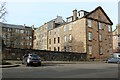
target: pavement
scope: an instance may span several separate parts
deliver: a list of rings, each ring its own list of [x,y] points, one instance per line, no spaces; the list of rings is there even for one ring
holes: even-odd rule
[[[42,61],[42,64],[87,64],[100,63],[105,63],[102,61]],[[0,65],[0,68],[7,68],[14,67],[18,67],[22,65],[22,61],[8,60],[7,62],[11,63],[11,65]]]

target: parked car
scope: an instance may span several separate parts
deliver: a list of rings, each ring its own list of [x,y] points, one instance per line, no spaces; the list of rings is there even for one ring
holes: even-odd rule
[[[120,58],[120,53],[113,53],[113,56],[116,58]]]
[[[38,55],[34,54],[26,54],[23,56],[22,63],[22,64],[26,64],[26,66],[34,65],[38,65],[41,66],[41,59]]]
[[[119,65],[120,61],[120,58],[114,58],[110,59],[107,59],[106,62],[109,63],[118,63]]]

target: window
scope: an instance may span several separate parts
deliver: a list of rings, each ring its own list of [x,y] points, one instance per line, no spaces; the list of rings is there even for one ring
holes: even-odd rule
[[[6,38],[6,35],[4,34],[2,34],[2,38]]]
[[[64,36],[64,42],[68,41],[66,40],[66,36]]]
[[[108,31],[111,32],[111,29],[109,24],[108,27]]]
[[[10,34],[9,35],[8,33],[7,38],[10,38]]]
[[[32,36],[30,36],[30,39],[32,39]]]
[[[49,33],[51,36],[51,31]]]
[[[66,31],[66,24],[64,27],[64,31]]]
[[[60,47],[58,47],[58,52],[60,49]]]
[[[109,41],[111,44],[111,36],[109,36]]]
[[[88,20],[88,27],[91,27],[91,20]]]
[[[102,41],[102,38],[100,33],[99,36],[99,41]]]
[[[24,33],[24,30],[21,30],[21,33]]]
[[[89,40],[93,40],[91,38],[91,32],[89,32],[88,37]]]
[[[58,33],[60,33],[60,28],[58,28]]]
[[[27,40],[29,40],[29,36],[28,35]]]
[[[99,29],[101,29],[101,23],[99,21]]]
[[[70,23],[69,26],[69,30],[72,30],[72,27]]]
[[[12,29],[8,28],[8,32],[11,32],[11,30]]]
[[[6,32],[6,28],[2,28],[2,31]]]
[[[20,45],[23,45],[23,42],[21,42]]]
[[[69,52],[71,52],[72,51],[72,47],[70,45],[69,47]]]
[[[68,19],[68,22],[71,22],[72,21],[72,17]]]
[[[51,44],[51,39],[49,39],[49,44]]]
[[[29,31],[26,31],[26,35],[28,32]]]
[[[82,10],[80,13],[80,17],[83,17],[84,16],[84,12]]]
[[[100,45],[100,54],[102,54],[102,47]]]
[[[67,51],[67,47],[65,45],[64,49],[65,53]]]
[[[69,42],[73,41],[72,40],[72,35],[70,33],[69,38]]]
[[[120,47],[120,43],[118,43],[118,47]]]
[[[93,54],[92,53],[92,46],[89,46],[89,55]]]
[[[30,46],[32,46],[32,42],[30,42]]]
[[[58,43],[60,43],[60,37],[58,37]]]
[[[54,51],[56,51],[56,47],[54,47]]]
[[[21,36],[21,39],[24,39],[24,36]]]
[[[54,45],[56,42],[56,38],[54,38]]]
[[[54,34],[56,34],[56,30],[54,30]]]
[[[112,54],[112,47],[109,48],[109,53]]]
[[[120,36],[118,34],[118,40],[120,40]]]

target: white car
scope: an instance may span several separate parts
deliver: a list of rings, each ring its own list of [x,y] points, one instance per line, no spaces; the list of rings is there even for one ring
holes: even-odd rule
[[[34,54],[25,54],[23,57],[22,64],[26,64],[26,66],[34,65],[38,65],[41,66],[41,59],[38,55]]]

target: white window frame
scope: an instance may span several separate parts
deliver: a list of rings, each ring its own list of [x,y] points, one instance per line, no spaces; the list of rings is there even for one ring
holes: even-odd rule
[[[88,27],[91,27],[91,21],[92,20],[88,19]]]
[[[54,31],[54,34],[56,34],[56,28]]]
[[[60,33],[60,28],[58,28],[58,33]]]
[[[64,33],[66,30],[66,24],[64,27]]]
[[[101,29],[101,23],[99,21],[98,26],[99,24],[99,29]]]
[[[70,23],[69,26],[69,30],[72,30],[72,27]]]
[[[69,46],[69,52],[72,52],[72,46]]]
[[[72,34],[70,34],[69,36],[69,40],[71,43],[72,39]]]
[[[89,55],[93,54],[92,53],[92,46],[88,46],[89,48]]]
[[[100,54],[102,54],[102,46],[100,46]]]
[[[112,54],[112,47],[110,47],[109,50],[109,54]]]
[[[99,41],[102,41],[102,36],[103,35],[99,34]]]
[[[107,36],[109,37],[109,42],[111,42],[111,36]]]
[[[92,40],[91,35],[92,37],[92,33],[90,31],[88,34],[88,40]]]
[[[65,34],[64,38],[64,42],[67,42],[67,39]]]
[[[108,27],[108,31],[111,32],[111,28],[109,24]]]

